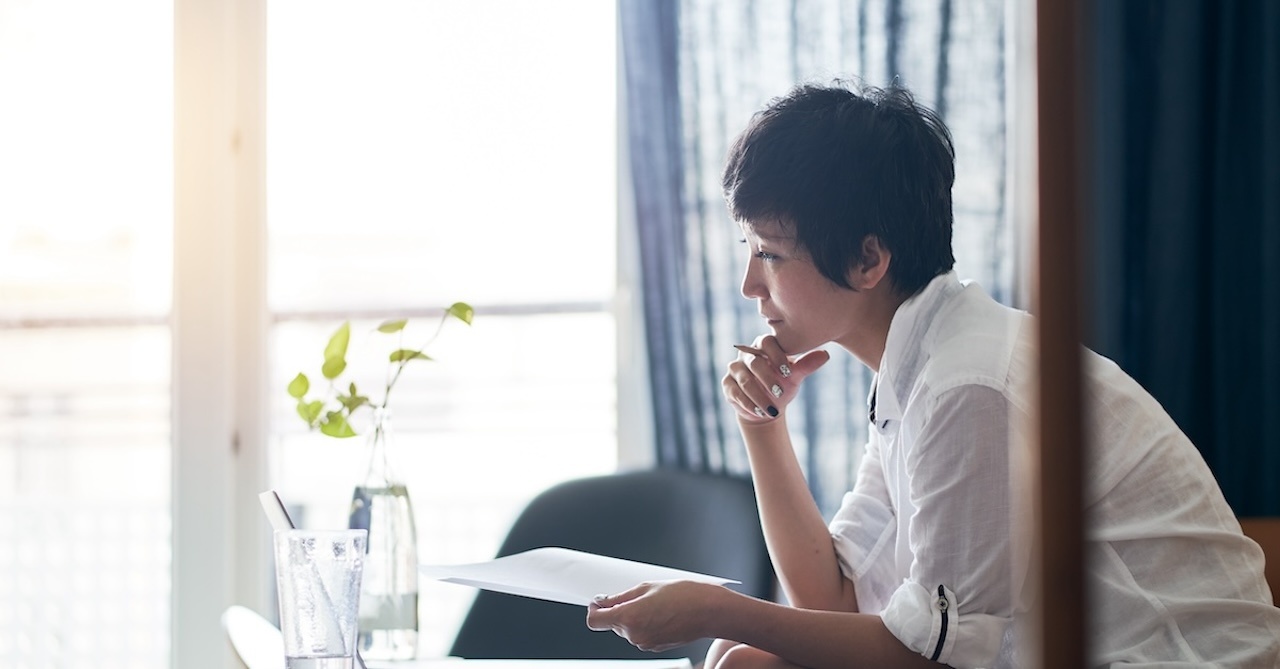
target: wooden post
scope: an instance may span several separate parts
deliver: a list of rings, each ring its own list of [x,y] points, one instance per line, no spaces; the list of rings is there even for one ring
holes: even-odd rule
[[[1086,138],[1081,121],[1081,10],[1079,0],[1039,0],[1036,4],[1038,199],[1037,290],[1039,353],[1038,424],[1040,451],[1038,474],[1040,515],[1036,523],[1039,590],[1036,632],[1040,667],[1078,669],[1087,665],[1086,602],[1084,571],[1083,471],[1085,448],[1081,401],[1079,253],[1085,199],[1081,149]]]

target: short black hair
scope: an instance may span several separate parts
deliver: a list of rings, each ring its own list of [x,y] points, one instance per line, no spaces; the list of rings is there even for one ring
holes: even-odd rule
[[[730,149],[721,185],[733,219],[747,223],[776,222],[793,232],[798,247],[809,254],[819,271],[837,285],[851,289],[846,273],[862,261],[862,242],[874,234],[892,255],[888,274],[897,292],[913,296],[933,278],[955,266],[951,243],[953,219],[951,189],[954,182],[954,148],[949,131],[934,112],[916,103],[908,91],[899,87],[880,88],[836,83],[830,86],[801,84],[756,113]]]

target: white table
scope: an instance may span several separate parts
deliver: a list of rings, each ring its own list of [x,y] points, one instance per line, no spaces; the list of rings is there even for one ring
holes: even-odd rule
[[[440,658],[402,661],[366,661],[367,669],[692,669],[689,659],[587,660],[469,660],[458,658]],[[250,609],[239,605],[229,607],[223,614],[221,622],[237,655],[246,666],[267,669],[284,669],[284,647],[279,629],[272,623]]]
[[[368,669],[691,669],[691,663],[686,659],[598,660],[492,660],[449,658],[388,662],[366,661]]]

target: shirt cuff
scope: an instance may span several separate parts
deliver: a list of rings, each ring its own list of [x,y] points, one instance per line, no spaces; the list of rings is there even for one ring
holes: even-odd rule
[[[884,624],[904,645],[930,660],[957,668],[988,667],[994,663],[1000,651],[1004,635],[1011,621],[1002,617],[974,612],[965,612],[963,602],[958,601],[955,593],[944,585],[937,585],[931,590],[917,583],[905,581],[894,593],[881,615]]]
[[[845,513],[844,509],[837,513],[829,527],[839,566],[844,576],[854,583],[860,612],[877,613],[883,610],[894,590],[893,538],[895,534],[892,512],[886,507],[864,496],[858,505],[861,513]],[[846,493],[845,508],[852,507],[856,497],[854,493]]]

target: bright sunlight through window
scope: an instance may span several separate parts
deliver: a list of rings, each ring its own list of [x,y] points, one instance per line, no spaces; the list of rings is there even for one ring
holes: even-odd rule
[[[617,466],[615,325],[616,34],[614,2],[585,0],[267,0],[267,62],[232,41],[250,38],[215,20],[207,29],[194,16],[250,16],[209,0],[0,0],[0,551],[0,666],[166,669],[183,649],[224,648],[222,631],[173,606],[184,582],[232,577],[200,570],[220,567],[219,546],[210,546],[209,562],[175,559],[175,516],[180,499],[212,500],[206,515],[221,519],[233,487],[211,483],[204,497],[174,493],[174,476],[200,484],[191,453],[173,446],[200,406],[175,411],[175,389],[218,385],[226,379],[265,379],[270,407],[267,481],[283,495],[303,527],[345,527],[353,488],[361,480],[368,460],[364,439],[337,441],[306,430],[284,388],[297,371],[317,369],[327,338],[342,321],[352,321],[351,366],[379,385],[387,354],[369,334],[382,318],[409,317],[408,337],[427,337],[439,309],[458,299],[476,306],[474,326],[447,327],[429,351],[436,360],[408,370],[393,396],[394,459],[415,505],[421,562],[460,562],[491,558],[515,514],[532,495],[564,479],[613,471]],[[202,197],[223,197],[232,189],[199,190],[206,144],[188,139],[187,161],[175,175],[175,101],[223,94],[247,105],[234,76],[212,77],[210,87],[175,87],[175,53],[214,72],[266,72],[266,235],[234,235],[233,257],[267,257],[267,283],[259,288],[269,307],[267,370],[246,361],[212,381],[192,372],[175,316],[205,308],[174,288],[175,182]],[[445,655],[474,592],[461,586],[423,582],[421,586],[419,656]],[[178,129],[207,127],[187,118],[208,111],[179,106]],[[223,164],[210,169],[228,180],[257,170]],[[226,45],[240,60],[201,59]]]
[[[167,667],[169,650],[171,537],[169,422],[170,337],[166,321],[171,293],[172,159],[172,8],[142,0],[0,0],[0,426],[0,665],[11,667]]]
[[[368,465],[362,437],[341,442],[305,430],[284,390],[298,370],[316,374],[328,336],[344,319],[353,318],[350,366],[378,397],[388,350],[372,332],[380,319],[409,315],[408,340],[428,339],[439,308],[461,299],[477,307],[474,326],[449,325],[428,351],[436,361],[407,369],[393,395],[394,462],[408,485],[417,520],[420,561],[436,563],[490,559],[522,504],[542,489],[567,478],[609,472],[617,467],[614,315],[610,312],[615,279],[615,21],[613,3],[572,1],[272,0],[268,18],[268,141],[269,301],[273,316],[271,390],[280,404],[273,423],[272,481],[310,527],[345,526],[353,488]],[[455,585],[422,582],[420,656],[444,655],[475,591]]]

